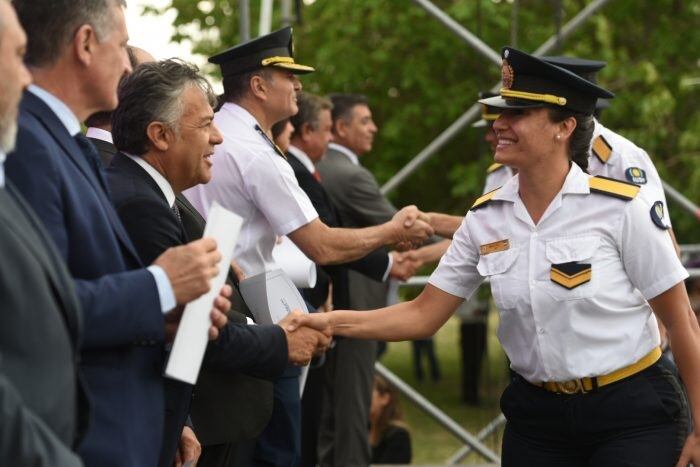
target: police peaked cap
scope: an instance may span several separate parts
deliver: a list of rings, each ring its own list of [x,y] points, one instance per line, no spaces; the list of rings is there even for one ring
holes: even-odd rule
[[[480,103],[499,108],[522,108],[552,106],[559,107],[586,114],[593,115],[598,98],[613,98],[614,94],[594,84],[563,68],[553,65],[526,53],[510,47],[503,47],[502,52],[502,85],[500,96],[479,100]]]
[[[490,126],[498,117],[500,115],[501,109],[496,107],[490,106],[485,104],[481,104],[482,107],[481,112],[481,119],[475,122],[472,127],[476,128],[480,128]],[[479,99],[484,99],[492,97],[498,96],[498,94],[488,91],[479,92]]]
[[[253,71],[266,67],[271,67],[289,70],[295,74],[303,74],[315,71],[313,67],[295,63],[292,31],[292,27],[286,27],[268,34],[251,40],[214,55],[207,60],[211,63],[220,65],[223,77],[233,76]]]

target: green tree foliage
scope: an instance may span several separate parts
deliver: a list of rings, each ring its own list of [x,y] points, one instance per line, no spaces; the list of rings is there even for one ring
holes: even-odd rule
[[[316,93],[353,92],[368,94],[380,131],[374,149],[363,162],[385,182],[473,104],[478,91],[491,88],[499,80],[500,68],[486,60],[414,3],[407,0],[319,0],[303,7],[303,21],[294,28],[298,61],[316,66],[318,72],[303,78],[304,88]],[[618,95],[601,119],[609,127],[626,136],[648,151],[663,177],[696,203],[700,202],[700,115],[699,107],[700,49],[700,0],[656,0],[648,3],[635,0],[613,0],[561,45],[554,53],[606,60],[610,64],[600,73],[599,82]],[[397,206],[414,202],[424,209],[463,213],[480,192],[490,157],[479,130],[466,129],[391,194]],[[519,48],[532,51],[557,31],[557,23],[565,23],[591,2],[583,0],[521,0],[513,23],[513,2],[502,0],[436,0],[435,4],[497,51],[514,37]],[[170,7],[178,10],[175,40],[192,39],[197,53],[208,55],[238,43],[236,0],[172,0]],[[671,202],[671,213],[681,243],[699,242],[698,222]],[[259,2],[251,2],[251,25],[255,35]]]

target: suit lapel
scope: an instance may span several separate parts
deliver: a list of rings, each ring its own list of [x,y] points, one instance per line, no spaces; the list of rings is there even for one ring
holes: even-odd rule
[[[63,260],[52,247],[52,242],[43,229],[40,222],[35,216],[32,210],[8,181],[5,189],[0,189],[0,220],[10,230],[15,233],[16,241],[25,244],[39,262],[43,265],[55,296],[62,306],[60,307],[73,341],[77,347],[80,325],[80,317],[77,311],[78,305],[74,298],[68,292],[73,286],[65,281],[70,277],[66,269],[64,274],[60,274],[59,269]]]
[[[103,188],[85,159],[79,146],[52,110],[40,99],[29,92],[25,91],[22,104],[33,116],[39,120],[61,148],[67,157],[72,161],[87,180],[93,190],[109,220],[113,231],[124,248],[140,266],[141,261],[136,251],[114,209],[110,198]]]

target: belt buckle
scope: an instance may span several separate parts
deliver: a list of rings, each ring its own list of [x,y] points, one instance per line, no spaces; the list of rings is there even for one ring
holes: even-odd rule
[[[561,382],[554,382],[558,392],[569,395],[586,392],[583,386],[581,379],[572,380]]]

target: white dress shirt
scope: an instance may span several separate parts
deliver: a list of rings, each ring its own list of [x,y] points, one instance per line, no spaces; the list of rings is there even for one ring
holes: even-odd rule
[[[28,91],[34,94],[46,104],[54,113],[63,124],[70,135],[74,137],[79,134],[81,129],[79,120],[66,104],[52,94],[40,87],[32,84],[28,86]],[[153,275],[157,288],[162,312],[166,313],[175,308],[177,304],[173,289],[168,277],[162,267],[155,265],[151,265],[146,268]]]
[[[125,153],[125,155],[136,163],[148,173],[158,186],[166,199],[169,206],[172,208],[175,203],[176,196],[172,187],[166,178],[156,169],[142,158],[140,157]]]
[[[503,165],[492,172],[487,174],[483,191],[484,194],[492,191],[504,185],[508,180],[514,176],[514,172],[512,168]]]
[[[520,181],[517,175],[509,180],[485,207],[468,212],[450,247],[430,279],[431,284],[452,295],[469,298],[485,278],[489,277],[492,292],[500,317],[498,335],[515,371],[531,382],[560,381],[606,374],[635,362],[660,344],[657,322],[647,301],[682,281],[688,275],[676,256],[668,232],[655,226],[649,215],[649,204],[639,196],[630,201],[590,193],[587,175],[573,163],[563,187],[550,204],[538,224],[534,224],[518,194]],[[571,262],[590,264],[592,269],[591,280],[570,290],[550,280],[551,265]],[[507,239],[510,247],[482,255],[480,246]]]
[[[353,151],[346,147],[337,143],[330,142],[327,149],[332,149],[345,155],[349,158],[354,165],[360,165],[358,156]]]
[[[271,253],[278,236],[286,235],[309,223],[319,216],[308,197],[300,187],[289,163],[277,153],[266,138],[256,130],[257,121],[247,110],[233,103],[226,103],[216,114],[214,120],[223,135],[224,142],[216,147],[212,162],[212,179],[209,183],[196,186],[185,191],[185,195],[205,218],[213,201],[238,214],[244,219],[234,253],[237,262],[248,277],[278,268]]]
[[[113,144],[113,140],[112,133],[106,130],[100,128],[92,127],[88,127],[86,134],[87,137],[99,140]]]
[[[641,186],[640,195],[651,205],[658,201],[663,203],[664,209],[668,206],[660,177],[648,153],[629,140],[605,127],[596,120],[594,121],[593,140],[600,135],[610,144],[612,151],[608,160],[604,163],[590,151],[588,172],[593,175],[599,175],[639,184]],[[632,177],[629,171],[635,168],[641,170],[644,175],[643,177]],[[667,213],[665,221],[671,227],[671,220]]]

